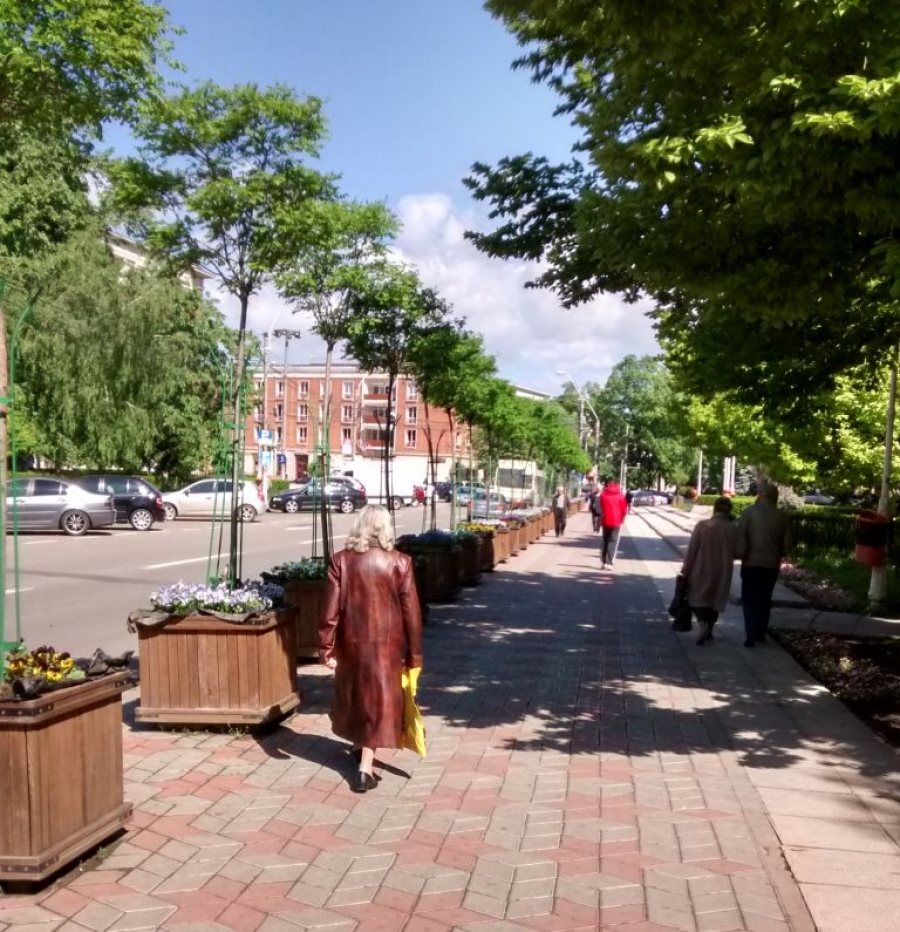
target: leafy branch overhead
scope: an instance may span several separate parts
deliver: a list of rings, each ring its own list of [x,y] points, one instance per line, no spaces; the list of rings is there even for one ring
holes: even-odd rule
[[[807,395],[833,385],[838,374],[885,358],[900,339],[900,246],[896,233],[900,204],[896,152],[900,141],[899,8],[894,4],[849,3],[831,0],[815,4],[731,0],[712,6],[657,5],[650,11],[627,0],[572,0],[562,5],[536,0],[490,0],[487,7],[504,22],[524,48],[519,64],[560,95],[559,114],[570,118],[581,134],[573,163],[555,166],[532,154],[502,159],[495,168],[477,164],[467,182],[475,195],[492,205],[495,230],[471,234],[479,248],[492,255],[544,260],[537,282],[556,291],[568,307],[604,292],[649,296],[669,363],[685,387],[709,396],[720,390],[778,411],[808,412]]]

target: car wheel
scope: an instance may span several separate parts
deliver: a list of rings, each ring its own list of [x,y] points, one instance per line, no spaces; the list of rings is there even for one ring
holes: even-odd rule
[[[348,499],[344,499],[340,501],[339,509],[342,513],[347,514],[352,513],[355,509],[353,501]]]
[[[286,513],[294,514],[299,511],[299,505],[297,501],[293,499],[287,499],[284,503],[284,509]]]
[[[169,503],[165,503],[163,507],[165,512],[167,522],[168,521],[174,521],[178,517],[178,513],[177,508],[173,505]]]
[[[141,531],[147,531],[154,525],[154,518],[150,511],[144,508],[138,508],[129,515],[129,523],[134,530]]]
[[[239,520],[245,523],[251,523],[256,520],[257,514],[256,510],[252,505],[246,504],[239,507],[238,514]]]
[[[401,497],[395,496],[391,500],[391,505],[394,510],[398,510],[402,508],[404,503]]]
[[[83,536],[90,527],[90,519],[83,511],[66,511],[61,518],[60,525],[61,529],[69,536]]]

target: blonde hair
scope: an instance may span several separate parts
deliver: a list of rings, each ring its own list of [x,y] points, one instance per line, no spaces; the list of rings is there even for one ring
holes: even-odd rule
[[[394,531],[390,513],[384,506],[374,504],[365,506],[359,513],[352,526],[344,548],[361,553],[366,552],[373,543],[388,551],[393,550],[395,539]]]

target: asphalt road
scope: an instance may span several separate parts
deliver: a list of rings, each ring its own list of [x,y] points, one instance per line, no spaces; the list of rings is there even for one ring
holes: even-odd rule
[[[20,633],[30,648],[48,644],[77,656],[89,656],[99,646],[112,655],[137,647],[137,637],[127,632],[126,618],[133,609],[149,607],[149,597],[158,587],[179,581],[202,582],[208,577],[209,555],[213,553],[212,573],[216,572],[219,539],[210,520],[180,519],[156,525],[149,532],[137,532],[124,525],[72,539],[61,534],[21,534],[16,548],[12,535],[7,540],[7,561],[5,630],[6,640],[14,641]],[[251,579],[278,564],[311,554],[315,535],[319,555],[322,551],[320,534],[314,532],[312,514],[287,515],[271,512],[244,528],[241,579]],[[396,513],[397,534],[422,532],[428,508],[405,508]],[[331,513],[333,535],[338,546],[342,546],[354,516]],[[449,527],[450,505],[438,505],[438,527]],[[227,526],[222,534],[223,557],[218,565],[224,572],[229,546]],[[14,569],[14,553],[18,549],[18,575]]]

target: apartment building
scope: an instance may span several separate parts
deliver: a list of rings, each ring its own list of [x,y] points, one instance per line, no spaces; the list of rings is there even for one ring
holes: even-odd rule
[[[253,373],[259,401],[247,417],[245,439],[245,471],[260,475],[264,467],[270,476],[294,480],[307,474],[323,448],[329,452],[332,471],[361,470],[382,458],[388,439],[388,375],[361,371],[355,364],[343,362],[331,366],[331,419],[326,431],[324,406],[325,392],[325,364],[290,365]],[[441,409],[427,408],[413,380],[401,376],[394,385],[392,449],[395,468],[425,478],[427,470],[429,439],[438,458],[438,478],[448,476],[452,459],[468,455],[468,432],[460,427],[452,437],[449,415]]]

